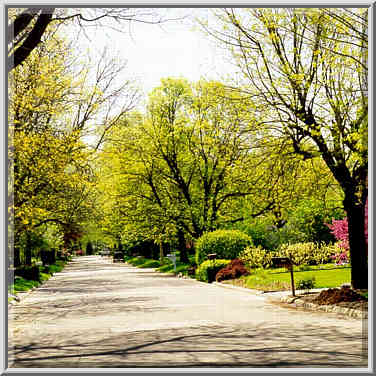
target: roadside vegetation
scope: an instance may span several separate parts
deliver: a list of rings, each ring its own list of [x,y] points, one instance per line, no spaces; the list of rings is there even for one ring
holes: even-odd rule
[[[37,265],[35,264],[31,267],[27,268],[20,268],[15,271],[14,282],[8,285],[8,293],[14,296],[8,296],[8,302],[14,300],[18,292],[24,292],[36,287],[38,287],[46,281],[53,275],[58,272],[62,271],[68,260],[56,260],[54,264],[46,265]]]
[[[9,272],[17,277],[11,289],[16,292],[36,286],[61,267],[73,255],[92,255],[104,252],[138,267],[179,274],[205,281],[235,281],[251,288],[268,289],[289,289],[288,263],[294,267],[296,282],[302,286],[329,287],[350,283],[354,289],[368,290],[368,64],[367,9],[285,8],[212,8],[214,23],[196,22],[204,38],[217,38],[237,69],[235,82],[205,79],[190,81],[184,78],[165,77],[143,99],[132,80],[119,81],[125,65],[108,49],[94,62],[75,45],[74,38],[59,27],[62,17],[46,23],[33,44],[28,46],[40,9],[31,14],[21,8],[10,8],[9,28],[20,28],[9,48],[8,60],[13,56],[18,62],[9,69],[9,178],[9,240],[15,251],[9,253]],[[66,14],[65,23],[73,22],[80,14],[68,16],[70,10],[52,8],[50,17]],[[109,23],[125,11],[96,9]],[[176,270],[167,255],[176,255]],[[131,21],[142,20],[132,13]]]

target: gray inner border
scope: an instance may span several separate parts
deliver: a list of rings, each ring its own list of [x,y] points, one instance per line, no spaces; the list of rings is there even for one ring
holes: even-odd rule
[[[376,15],[375,3],[366,1],[352,2],[331,2],[319,1],[315,3],[303,4],[296,2],[285,3],[281,2],[255,3],[248,2],[235,2],[231,4],[211,2],[197,4],[188,2],[171,4],[167,3],[104,3],[97,3],[93,0],[91,4],[83,3],[65,2],[65,4],[50,2],[46,4],[24,3],[26,2],[1,4],[2,8],[4,25],[1,41],[2,49],[4,56],[0,63],[3,74],[0,83],[4,89],[0,94],[5,96],[1,103],[1,109],[4,116],[3,130],[4,150],[1,154],[1,166],[4,170],[3,175],[2,193],[0,202],[3,209],[1,217],[2,225],[0,235],[3,240],[2,262],[4,271],[2,282],[5,286],[1,290],[1,315],[3,315],[1,322],[1,331],[4,335],[0,346],[0,367],[1,375],[24,375],[32,373],[50,373],[58,375],[91,374],[106,375],[112,373],[148,374],[155,373],[178,373],[191,374],[210,373],[232,374],[237,373],[252,373],[270,375],[277,373],[299,373],[311,375],[318,373],[340,373],[345,371],[335,369],[330,372],[326,369],[315,371],[311,369],[294,371],[294,369],[284,370],[282,369],[272,373],[257,371],[246,370],[206,369],[156,369],[151,372],[143,372],[147,369],[108,369],[102,374],[100,368],[86,369],[65,369],[61,372],[46,368],[40,369],[8,369],[7,353],[8,345],[8,305],[7,301],[8,281],[7,275],[8,259],[7,255],[8,245],[8,220],[7,215],[8,189],[7,185],[8,177],[7,169],[8,163],[8,134],[7,130],[8,118],[7,114],[8,104],[8,97],[6,88],[8,87],[8,78],[5,61],[7,56],[5,52],[7,27],[7,9],[33,6],[49,7],[51,4],[59,8],[82,8],[107,7],[118,8],[122,7],[149,8],[219,8],[227,6],[235,8],[275,8],[297,7],[304,8],[341,8],[345,7],[364,8],[370,8],[369,21],[369,35],[371,35],[371,44],[369,44],[369,94],[369,101],[372,103],[375,80],[373,73],[373,64],[375,56],[375,51],[373,37],[373,26]],[[373,320],[374,304],[373,277],[372,272],[375,268],[375,261],[376,257],[372,257],[374,221],[373,216],[375,205],[373,193],[374,179],[374,158],[372,146],[376,144],[376,133],[371,126],[369,132],[369,161],[371,169],[369,169],[370,180],[369,191],[370,204],[369,224],[369,247],[372,263],[369,263],[369,284],[372,290],[369,300],[373,309],[369,313],[368,343],[369,359],[369,368],[373,370],[365,373],[374,374],[373,346],[374,330]],[[373,124],[373,107],[369,106],[369,124]],[[349,375],[357,375],[364,372],[346,372]]]

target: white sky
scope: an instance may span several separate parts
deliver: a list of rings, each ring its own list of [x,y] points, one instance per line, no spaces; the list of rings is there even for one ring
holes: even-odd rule
[[[167,77],[184,77],[194,82],[201,78],[221,80],[227,74],[233,72],[234,68],[223,56],[223,51],[214,43],[212,39],[197,30],[193,30],[193,17],[198,16],[208,18],[210,10],[206,9],[183,9],[160,9],[160,13],[166,13],[166,18],[177,18],[188,15],[186,19],[179,21],[171,21],[158,25],[153,25],[135,22],[131,24],[130,33],[127,25],[124,33],[102,28],[90,31],[89,35],[93,43],[90,43],[82,34],[80,41],[82,48],[82,53],[90,47],[90,54],[94,54],[93,45],[98,53],[107,45],[112,55],[118,56],[127,61],[127,77],[136,79],[145,94],[160,84],[160,79]]]

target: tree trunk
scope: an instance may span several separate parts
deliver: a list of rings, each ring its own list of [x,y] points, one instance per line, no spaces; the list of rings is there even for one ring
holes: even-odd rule
[[[30,265],[32,264],[31,259],[32,259],[32,255],[31,240],[30,233],[27,232],[26,234],[26,238],[25,255],[25,265],[31,266]]]
[[[365,237],[365,204],[353,204],[345,206],[348,222],[348,228],[350,252],[351,266],[351,284],[354,289],[368,289],[368,271],[367,248]]]
[[[41,8],[42,10],[38,17],[36,22],[32,29],[28,34],[26,38],[18,48],[8,57],[8,66],[9,72],[20,64],[23,63],[30,54],[37,46],[41,41],[42,36],[52,19],[55,8]],[[17,36],[18,30],[14,30],[14,34]]]
[[[189,260],[187,251],[185,238],[184,233],[180,228],[178,231],[178,242],[180,254],[180,262],[185,263],[189,263]]]
[[[20,249],[18,245],[16,245],[15,244],[14,249],[13,266],[16,268],[20,266],[21,264],[20,253]]]
[[[161,240],[159,243],[160,256],[158,257],[160,257],[160,261],[162,262],[164,257],[164,252],[162,242]]]

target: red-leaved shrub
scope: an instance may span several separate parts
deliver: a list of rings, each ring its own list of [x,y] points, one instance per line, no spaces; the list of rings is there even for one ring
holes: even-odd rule
[[[249,275],[249,272],[245,267],[244,263],[239,259],[234,259],[224,268],[218,271],[216,275],[216,282],[220,282],[224,280],[239,278],[241,276],[245,275]]]

